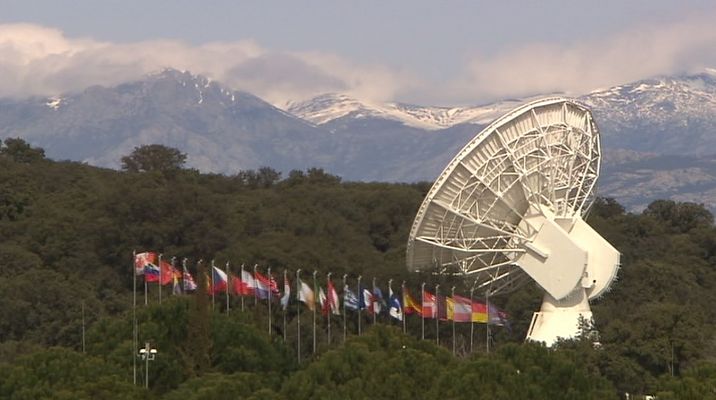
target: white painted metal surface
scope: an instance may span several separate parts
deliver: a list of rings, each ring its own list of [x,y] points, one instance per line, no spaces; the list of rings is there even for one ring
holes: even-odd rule
[[[529,103],[501,117],[482,131],[464,147],[439,176],[417,213],[408,242],[406,261],[409,269],[469,275],[476,279],[476,288],[493,294],[513,290],[531,279],[543,288],[549,301],[536,318],[530,332],[534,338],[555,338],[554,333],[576,332],[575,316],[591,317],[587,300],[603,293],[615,278],[620,254],[581,219],[591,204],[600,166],[600,147],[598,130],[589,110],[577,102],[564,98],[548,98]],[[572,304],[576,289],[584,293],[584,303]],[[555,322],[570,317],[569,322]]]

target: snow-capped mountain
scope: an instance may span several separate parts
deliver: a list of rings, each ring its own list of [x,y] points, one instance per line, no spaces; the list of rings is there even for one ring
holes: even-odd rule
[[[239,170],[269,166],[286,173],[292,169],[321,167],[348,180],[411,181],[434,179],[454,154],[485,126],[501,115],[530,99],[509,100],[475,107],[428,107],[398,103],[378,103],[332,94],[292,104],[283,111],[249,93],[233,90],[203,77],[173,70],[166,70],[137,81],[111,87],[91,87],[79,93],[69,93],[51,98],[0,99],[0,138],[20,137],[44,148],[49,157],[87,162],[95,165],[117,168],[121,157],[130,153],[135,146],[157,143],[174,147],[188,154],[188,165],[209,172],[233,173]],[[647,79],[593,92],[579,98],[592,108],[602,133],[604,160],[600,194],[614,197],[629,208],[638,208],[659,197],[702,202],[716,209],[716,142],[716,70],[700,74]]]
[[[464,123],[480,125],[486,125],[506,112],[523,103],[526,99],[512,100],[507,100],[487,105],[471,107],[448,107],[422,106],[403,103],[380,103],[356,99],[344,94],[325,94],[306,101],[288,103],[286,110],[290,113],[318,125],[323,125],[342,118],[349,119],[366,119],[371,118],[397,121],[409,127],[430,130],[440,130]]]
[[[228,172],[268,165],[278,169],[304,168],[330,165],[335,151],[330,142],[320,138],[329,136],[324,130],[316,128],[309,123],[273,106],[250,93],[231,90],[204,77],[174,70],[166,70],[140,80],[109,88],[95,86],[82,91],[48,99],[33,98],[24,100],[0,99],[0,137],[21,137],[46,149],[47,155],[53,158],[82,161],[95,165],[117,168],[121,157],[130,153],[135,146],[158,143],[178,148],[188,154],[188,164],[203,171]]]
[[[609,147],[664,154],[716,154],[716,70],[708,70],[700,74],[648,79],[593,92],[580,98],[584,102],[592,108],[602,132],[605,145]]]

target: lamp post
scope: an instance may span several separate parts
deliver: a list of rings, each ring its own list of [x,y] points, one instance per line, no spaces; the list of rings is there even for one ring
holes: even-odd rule
[[[150,342],[145,342],[145,346],[146,347],[139,349],[139,355],[141,359],[145,361],[145,388],[149,388],[149,373],[148,371],[149,361],[153,361],[156,357],[157,351],[156,349],[150,347]]]

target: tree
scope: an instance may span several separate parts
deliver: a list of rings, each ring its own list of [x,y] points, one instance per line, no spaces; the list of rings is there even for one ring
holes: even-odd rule
[[[186,161],[187,155],[181,152],[177,149],[157,144],[135,147],[133,151],[130,155],[122,157],[122,169],[131,172],[146,172],[151,171],[170,172],[179,170],[183,168]]]
[[[31,147],[25,140],[18,138],[8,138],[0,148],[0,156],[6,157],[18,163],[31,163],[45,159],[45,153],[44,149],[37,147]]]

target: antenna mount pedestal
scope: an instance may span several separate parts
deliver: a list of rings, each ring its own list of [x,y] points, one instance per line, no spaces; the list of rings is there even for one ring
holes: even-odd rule
[[[565,298],[561,300],[556,300],[546,292],[540,311],[534,313],[526,339],[527,341],[543,342],[549,347],[556,343],[559,338],[568,339],[576,338],[580,333],[580,328],[585,328],[590,329],[593,320],[591,311],[585,289],[579,286],[575,291]]]

